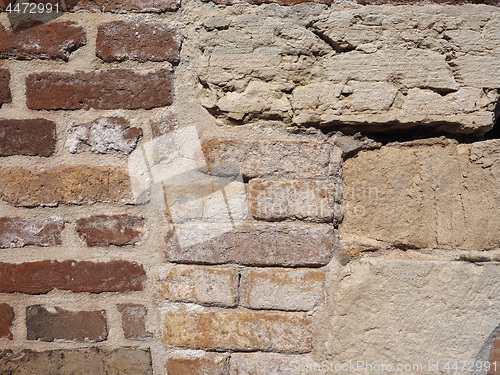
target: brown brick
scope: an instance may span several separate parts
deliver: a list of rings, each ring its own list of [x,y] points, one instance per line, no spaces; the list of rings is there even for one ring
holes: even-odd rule
[[[0,109],[2,105],[7,103],[11,103],[10,80],[10,71],[7,69],[0,69]]]
[[[52,218],[43,220],[37,219],[27,219],[12,217],[4,217],[0,219],[0,248],[11,248],[22,247],[30,245],[39,246],[54,246],[62,244],[61,234],[64,227],[64,222],[59,218]]]
[[[500,349],[500,337],[498,337],[494,340],[493,345],[493,349]]]
[[[147,331],[145,327],[145,318],[147,313],[147,309],[145,306],[137,304],[118,304],[117,307],[122,317],[122,327],[125,339],[136,340],[146,340],[152,338],[153,334]]]
[[[13,336],[11,330],[15,316],[13,308],[9,304],[2,303],[0,306],[0,338],[5,338],[11,340],[13,339]]]
[[[140,242],[144,236],[144,218],[131,215],[124,214],[122,215],[97,215],[79,219],[76,223],[76,229],[81,239],[89,246],[104,246],[115,245],[119,246],[130,245],[134,245]]]
[[[49,309],[41,305],[34,305],[26,307],[26,316],[27,340],[33,340],[50,341],[59,340],[83,342],[100,342],[106,340],[108,334],[107,330],[106,313],[104,310],[98,311],[70,311],[59,308]]]
[[[143,289],[146,277],[143,266],[138,264],[125,261],[114,261],[97,263],[86,261],[78,261],[68,260],[62,262],[47,260],[43,261],[31,262],[18,264],[6,263],[0,263],[0,292],[10,293],[15,292],[34,294],[46,293],[54,289],[93,293],[137,291]]]
[[[177,63],[179,59],[180,40],[177,32],[175,28],[165,23],[139,23],[120,21],[115,21],[102,24],[98,28],[96,53],[99,58],[107,62],[133,60],[142,62],[149,61],[168,61],[172,63]]]
[[[68,62],[71,53],[86,44],[86,35],[84,27],[78,25],[74,22],[70,21],[58,22],[37,25],[37,26],[15,31],[7,31],[3,25],[0,25],[0,39],[2,42],[0,45],[0,58],[5,59],[32,60],[30,59],[60,59]]]
[[[143,74],[128,70],[121,70],[98,71],[88,72],[78,71],[74,73],[58,72],[49,72],[30,74],[26,79],[26,95],[28,108],[38,110],[55,110],[60,109],[71,110],[92,108],[97,109],[149,109],[165,106],[172,104],[173,80],[172,73],[167,70],[160,70]]]
[[[184,231],[186,236],[195,236],[199,227],[195,224],[189,224],[177,225],[175,230],[170,230],[166,238],[166,248],[165,255],[170,262],[219,264],[224,263],[237,263],[247,265],[308,266],[319,266],[327,264],[333,255],[333,229],[327,225],[287,224],[254,224],[246,223],[239,225],[234,229],[208,241],[186,247],[182,247],[178,241],[175,231]],[[218,232],[217,224],[204,226],[204,230],[210,230],[214,226],[213,232]]]
[[[211,353],[207,353],[202,356],[181,356],[177,355],[168,359],[166,364],[167,374],[172,375],[227,375],[229,366],[229,358],[224,355]]]
[[[317,222],[332,222],[334,217],[339,220],[341,216],[335,197],[340,195],[339,191],[341,188],[337,184],[324,181],[308,180],[290,180],[278,179],[274,180],[262,179],[252,179],[248,185],[249,212],[253,216],[259,219],[270,221],[289,219],[296,219]],[[336,211],[339,211],[335,216]]]
[[[88,347],[86,348],[54,350],[38,352],[27,350],[16,352],[9,350],[0,351],[0,373],[22,375],[44,374],[59,375],[65,374],[120,375],[153,375],[150,350],[130,347],[113,349],[102,347]]]
[[[324,297],[323,282],[325,275],[324,271],[305,269],[291,269],[268,268],[264,269],[248,269],[242,272],[240,291],[241,306],[257,309],[273,309],[295,311],[308,311],[313,309],[317,306],[322,303]]]
[[[236,305],[237,299],[238,274],[234,267],[218,267],[198,266],[178,265],[168,270],[165,275],[161,275],[157,285],[157,292],[156,296],[160,299],[164,298],[173,301],[193,302],[197,303],[230,306]]]
[[[490,352],[489,357],[490,358],[488,358],[490,362],[496,362],[500,364],[500,350],[496,349],[492,349]]]
[[[22,119],[16,120],[0,119],[0,156],[22,155],[41,156],[49,156],[54,153],[56,140],[56,123],[45,119]]]
[[[311,351],[312,344],[311,319],[306,313],[284,312],[268,312],[233,310],[225,310],[221,311],[197,311],[165,312],[164,340],[166,344],[183,347],[202,349],[283,351],[304,352]]]
[[[135,202],[132,196],[128,172],[124,169],[115,167],[106,167],[82,165],[64,165],[49,169],[35,170],[30,170],[22,168],[0,168],[0,198],[12,204],[25,207],[46,206],[55,206],[59,204],[89,204],[97,202],[124,203],[130,204]],[[23,185],[23,189],[18,188]]]

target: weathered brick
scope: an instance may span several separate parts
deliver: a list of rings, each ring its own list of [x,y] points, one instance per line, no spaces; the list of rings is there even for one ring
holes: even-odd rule
[[[266,375],[270,374],[281,375],[315,375],[321,373],[321,363],[317,363],[308,355],[288,355],[272,353],[235,353],[231,355],[230,370],[230,375]]]
[[[122,117],[99,117],[93,121],[82,124],[72,124],[68,130],[68,138],[66,145],[71,153],[90,151],[97,153],[106,153],[111,150],[114,150],[128,154],[134,150],[142,134],[142,128],[130,127],[129,121]]]
[[[38,352],[30,350],[24,350],[17,352],[6,350],[0,352],[0,373],[5,374],[27,375],[38,374],[64,374],[121,375],[153,375],[151,354],[149,349],[131,348],[131,347],[112,349],[100,347],[54,350]]]
[[[121,70],[98,71],[88,72],[78,71],[74,73],[58,72],[31,73],[26,79],[26,95],[28,108],[38,110],[54,110],[61,109],[70,110],[94,108],[99,109],[148,109],[165,106],[172,104],[173,80],[172,73],[164,69],[143,74],[128,70]]]
[[[168,375],[227,375],[229,366],[229,358],[224,355],[212,353],[207,353],[201,356],[184,356],[176,355],[167,359],[166,369]]]
[[[107,62],[133,60],[142,62],[149,61],[168,61],[172,63],[177,63],[179,59],[180,40],[175,28],[165,23],[139,23],[120,21],[114,21],[101,24],[98,29],[96,55],[101,59]]]
[[[106,167],[82,165],[62,165],[51,169],[31,170],[20,168],[0,168],[0,198],[12,204],[25,207],[46,206],[55,206],[59,204],[89,204],[97,202],[134,203],[131,190],[128,172],[124,169],[115,167]],[[23,185],[23,189],[18,188]]]
[[[161,275],[157,287],[157,298],[162,299],[164,298],[173,301],[193,302],[198,303],[231,306],[236,305],[237,299],[238,274],[234,267],[219,267],[197,266],[178,265],[168,270],[165,275]]]
[[[37,25],[37,26],[14,31],[7,31],[4,26],[0,24],[0,39],[2,42],[0,45],[0,59],[6,59],[30,60],[32,59],[61,59],[68,62],[71,53],[86,44],[86,35],[84,27],[77,25],[77,23],[70,21],[58,22]]]
[[[168,11],[173,11],[178,9],[180,4],[180,0],[126,0],[128,1],[113,0],[44,0],[44,3],[58,4],[60,11],[73,11],[84,10],[94,12],[112,12],[116,13],[133,12],[147,12],[158,13]],[[0,0],[0,11],[5,10],[9,2],[13,4],[14,0]]]
[[[281,5],[292,5],[304,3],[313,2],[325,4],[330,5],[333,0],[210,0],[217,4],[231,5],[242,4],[256,4],[273,3],[277,3]],[[209,0],[202,0],[205,1],[211,1]]]
[[[54,153],[56,140],[56,123],[45,119],[20,119],[18,120],[0,119],[0,156],[22,155],[41,156],[49,156]]]
[[[115,245],[119,246],[130,245],[135,245],[142,241],[144,237],[144,218],[126,214],[121,215],[97,215],[79,219],[76,223],[76,230],[81,239],[89,246],[104,246]]]
[[[15,316],[13,308],[9,304],[2,303],[0,306],[0,339],[5,338],[11,340],[13,339],[13,336],[11,330]]]
[[[34,294],[46,293],[54,289],[93,293],[137,291],[143,289],[146,277],[143,266],[138,264],[125,261],[115,261],[96,263],[88,261],[77,261],[69,260],[61,262],[48,260],[32,262],[18,264],[8,263],[0,263],[0,292],[12,293],[16,292]]]
[[[0,248],[9,248],[22,247],[30,245],[39,246],[54,246],[62,244],[61,234],[64,227],[64,223],[62,219],[58,218],[52,218],[43,220],[39,219],[27,219],[12,217],[2,217],[0,220]]]
[[[264,140],[260,141],[250,140],[210,140],[202,144],[203,153],[205,158],[202,162],[203,167],[207,163],[213,174],[217,174],[220,166],[229,165],[238,166],[243,176],[247,178],[264,177],[310,178],[323,179],[333,175],[339,175],[342,165],[342,153],[341,149],[331,144],[300,140],[287,141],[281,140]]]
[[[262,179],[252,179],[248,185],[249,212],[253,216],[259,219],[270,221],[289,219],[296,219],[317,222],[330,222],[341,217],[340,210],[340,206],[337,206],[336,197],[341,189],[337,184],[324,181],[306,180],[290,180],[278,179],[274,180]]]
[[[325,275],[324,271],[304,269],[267,269],[248,269],[242,272],[240,291],[240,302],[242,306],[258,309],[273,309],[297,311],[305,311],[312,310],[322,302],[324,297],[323,282]]]
[[[96,311],[70,311],[57,307],[50,309],[41,305],[34,305],[26,307],[26,316],[27,338],[29,340],[53,341],[58,340],[82,342],[100,342],[106,340],[108,334],[106,318],[106,313],[104,310]]]
[[[494,5],[499,6],[500,2],[497,0],[426,0],[430,3],[449,4],[466,4],[470,3],[475,4],[481,4]],[[400,4],[405,5],[412,4],[416,4],[420,3],[420,0],[357,0],[358,3],[364,5],[373,5],[396,4]]]
[[[0,109],[2,105],[7,103],[11,103],[12,97],[11,99],[10,84],[10,71],[7,69],[0,69]]]
[[[243,350],[284,351],[301,352],[310,352],[312,347],[311,318],[305,313],[285,312],[268,312],[233,310],[225,310],[221,311],[197,311],[165,312],[164,340],[166,344],[182,347],[204,349]]]
[[[118,304],[117,307],[122,317],[122,327],[125,339],[136,340],[146,340],[152,338],[153,334],[147,331],[145,325],[145,318],[147,313],[147,309],[145,306],[137,304]]]
[[[210,240],[186,247],[182,247],[177,238],[180,230],[182,237],[198,236],[199,227],[195,224],[189,224],[177,225],[167,233],[165,255],[170,262],[219,264],[224,263],[237,263],[247,265],[307,266],[319,266],[327,264],[333,255],[333,229],[327,225],[287,224],[260,224],[246,223],[239,225],[231,231],[225,233]],[[213,224],[203,227],[205,231],[219,232],[218,224]]]

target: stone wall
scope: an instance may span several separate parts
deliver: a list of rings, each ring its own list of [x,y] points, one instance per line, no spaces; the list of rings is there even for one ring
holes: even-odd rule
[[[500,13],[497,0],[463,2],[253,0],[41,1],[30,15],[17,2],[0,1],[0,374],[96,374],[241,375],[353,373],[444,374],[500,374],[500,296],[500,141],[498,135],[500,80]]]

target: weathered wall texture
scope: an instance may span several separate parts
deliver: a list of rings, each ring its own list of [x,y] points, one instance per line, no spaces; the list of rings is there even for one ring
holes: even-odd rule
[[[453,0],[431,2],[260,0],[199,0],[59,1],[61,13],[32,16],[15,13],[15,3],[0,0],[0,374],[290,375],[335,373],[462,374],[500,374],[500,142],[498,135],[500,80],[500,5],[497,0],[458,2]]]

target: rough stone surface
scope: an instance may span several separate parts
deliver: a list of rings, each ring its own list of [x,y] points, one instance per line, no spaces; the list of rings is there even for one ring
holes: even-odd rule
[[[13,324],[14,318],[15,316],[13,308],[9,304],[2,303],[0,306],[0,339],[6,339],[13,340],[13,335],[11,331]]]
[[[16,206],[28,207],[43,206],[56,206],[60,204],[88,204],[98,202],[134,203],[131,190],[128,172],[124,169],[113,167],[104,167],[81,165],[62,165],[51,169],[31,170],[20,168],[0,168],[0,198]],[[20,184],[24,189],[19,189]]]
[[[210,140],[202,144],[205,160],[212,174],[218,174],[218,165],[236,165],[240,170],[242,175],[247,178],[264,177],[303,178],[325,179],[331,176],[338,176],[342,166],[342,154],[340,149],[330,144],[310,141],[252,140],[247,141],[239,140]],[[302,167],[307,164],[307,168]]]
[[[59,307],[50,308],[40,305],[34,305],[26,307],[26,316],[27,340],[55,341],[54,340],[85,342],[99,342],[107,339],[108,332],[106,318],[106,313],[104,310],[98,311],[71,311],[65,310]]]
[[[165,253],[167,260],[172,262],[217,264],[222,263],[237,263],[247,265],[312,266],[319,266],[327,264],[333,255],[333,229],[327,225],[275,224],[239,224],[235,229],[200,244],[184,247],[179,244],[176,232],[181,231],[183,236],[197,235],[198,226],[189,224],[177,225],[175,230],[170,230],[166,238],[166,246]],[[217,224],[211,224],[204,229],[211,231],[218,232]]]
[[[319,363],[314,362],[312,358],[308,355],[287,355],[272,353],[233,353],[231,357],[230,375],[267,375],[271,374],[282,375],[315,375],[323,371],[318,370]]]
[[[340,187],[336,184],[323,181],[308,180],[260,179],[252,179],[248,185],[249,213],[256,218],[269,221],[291,219],[295,219],[316,222],[331,222],[340,219],[341,215],[340,208],[337,204],[340,197]]]
[[[30,245],[37,246],[54,246],[62,244],[62,231],[64,227],[64,221],[60,218],[52,218],[44,220],[34,219],[27,219],[12,217],[2,217],[0,220],[0,248],[17,248]]]
[[[153,375],[151,354],[149,349],[133,348],[129,347],[113,349],[102,347],[90,347],[86,348],[51,350],[38,352],[30,350],[15,351],[7,350],[0,351],[0,372],[4,374],[28,375],[37,374],[75,374],[112,375]]]
[[[235,268],[231,267],[217,267],[197,266],[177,265],[170,269],[159,277],[157,288],[157,298],[175,301],[191,302],[227,306],[235,306],[237,302],[238,294],[237,290],[238,286],[238,274]]]
[[[311,310],[323,302],[324,295],[323,288],[324,272],[318,270],[298,269],[288,270],[280,268],[255,269],[251,268],[242,272],[240,284],[240,302],[242,306],[255,309],[272,309],[298,311],[306,311]]]
[[[128,0],[124,1],[118,0],[67,0],[63,1],[55,0],[51,0],[44,3],[58,4],[60,10],[67,11],[77,11],[82,10],[94,12],[107,12],[122,13],[126,12],[155,13],[161,13],[167,11],[172,11],[177,10],[180,4],[180,0]],[[0,10],[5,10],[9,2],[13,0],[0,0]]]
[[[228,375],[229,359],[227,356],[213,353],[208,353],[202,356],[185,356],[177,355],[168,359],[167,361],[166,368],[168,375],[183,375],[187,374],[194,375]]]
[[[49,157],[54,153],[56,141],[56,123],[45,119],[21,119],[19,120],[0,120],[0,156],[22,155],[41,156]]]
[[[105,246],[114,245],[118,246],[131,245],[135,245],[139,243],[143,240],[145,235],[144,218],[125,214],[121,215],[97,215],[79,219],[76,223],[76,230],[81,239],[89,246]]]
[[[97,40],[97,49],[96,53],[99,58],[107,62],[130,60],[141,61],[139,62],[152,61],[160,62],[165,61],[175,63],[179,62],[180,39],[175,28],[168,24],[164,23],[136,23],[120,21],[114,21],[101,24],[98,29]]]
[[[7,31],[4,26],[0,24],[0,39],[2,42],[0,45],[0,59],[16,59],[20,60],[43,59],[60,59],[68,62],[71,53],[86,44],[86,35],[84,27],[71,21],[41,24],[34,27],[13,31]]]
[[[117,307],[122,317],[122,327],[125,338],[131,340],[146,340],[152,338],[153,334],[147,331],[145,325],[145,320],[147,312],[147,308],[145,306],[137,304],[118,304]]]
[[[103,154],[109,151],[114,150],[128,154],[134,150],[142,134],[142,129],[134,127],[130,127],[129,121],[122,117],[99,117],[93,121],[83,124],[72,124],[68,130],[68,137],[66,145],[71,153],[90,151]]]
[[[110,292],[121,292],[143,290],[146,276],[143,266],[138,264],[120,260],[107,262],[96,263],[88,261],[65,261],[61,262],[46,260],[45,261],[31,262],[17,264],[9,263],[0,263],[0,292],[9,293],[17,292],[21,293],[38,294],[47,293],[54,289],[93,293]]]
[[[304,313],[264,312],[248,311],[224,310],[222,311],[189,311],[177,312],[171,311],[165,313],[164,338],[165,343],[171,345],[203,349],[252,350],[277,351],[310,352],[312,347],[311,318]]]
[[[26,95],[28,108],[36,110],[52,110],[63,109],[67,110],[86,109],[149,109],[165,106],[172,104],[173,77],[171,72],[163,70],[141,74],[130,70],[118,69],[114,70],[86,72],[78,71],[74,73],[58,72],[31,73],[26,79]]]
[[[483,250],[500,248],[500,223],[498,219],[500,210],[500,140],[493,140],[464,144],[448,141],[432,141],[419,145],[417,141],[407,144],[391,144],[374,151],[361,152],[355,157],[346,161],[344,168],[344,195],[345,217],[341,227],[342,241],[369,245],[375,241],[381,242],[381,246],[401,246],[407,248],[437,248]]]
[[[282,5],[292,5],[304,3],[313,2],[325,4],[330,5],[333,0],[202,0],[205,1],[212,1],[217,4],[231,5],[248,4],[257,4],[272,3],[276,3]]]
[[[10,73],[8,69],[0,69],[0,108],[1,108],[3,104],[10,103],[11,103],[12,97],[11,99],[10,84]]]

